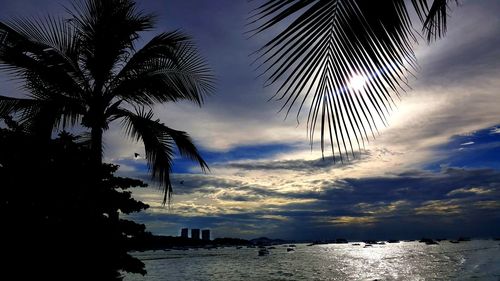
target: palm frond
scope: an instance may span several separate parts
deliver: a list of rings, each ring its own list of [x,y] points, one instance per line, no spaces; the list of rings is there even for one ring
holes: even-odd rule
[[[3,96],[0,95],[0,116],[9,116],[26,110],[27,111],[31,110],[31,108],[36,106],[37,105],[37,101],[32,99],[28,99],[18,98]]]
[[[190,137],[186,132],[173,129],[166,126],[162,124],[163,129],[168,136],[174,141],[177,148],[182,156],[191,160],[198,163],[198,164],[204,173],[209,169],[208,165],[202,157]]]
[[[411,32],[411,25],[404,1],[346,1],[334,0],[300,1],[277,0],[265,2],[257,11],[255,16],[261,24],[253,31],[259,33],[289,18],[293,15],[298,15],[288,26],[259,50],[256,55],[259,66],[267,76],[266,84],[281,83],[274,98],[283,102],[282,109],[288,114],[297,106],[297,122],[303,107],[309,102],[309,112],[307,123],[310,138],[312,143],[317,124],[320,124],[321,140],[323,152],[325,138],[329,135],[333,153],[336,146],[341,157],[350,150],[353,156],[355,148],[360,149],[377,130],[381,119],[384,123],[390,110],[394,105],[394,98],[407,88],[406,76],[416,64],[410,43],[414,38]],[[356,88],[352,88],[353,79],[364,79],[363,84]]]
[[[139,108],[134,112],[121,108],[116,107],[109,117],[116,118],[122,118],[122,123],[127,134],[135,141],[142,141],[144,144],[148,166],[153,179],[157,180],[163,184],[164,188],[164,198],[163,203],[169,203],[172,195],[172,186],[170,180],[170,174],[175,154],[174,145],[176,145],[181,155],[189,158],[197,162],[203,170],[208,169],[208,166],[201,156],[190,138],[185,132],[179,131],[169,128],[157,120],[153,120],[154,113],[151,110],[147,111],[143,108]]]
[[[134,41],[139,37],[139,32],[146,31],[152,28],[154,23],[154,16],[151,14],[145,14],[135,8],[135,3],[130,0],[82,0],[74,2],[72,8],[68,10],[73,17],[70,21],[77,29],[82,50],[82,59],[89,76],[94,80],[94,87],[100,89],[106,86],[106,83],[112,76],[114,68],[128,57],[133,46]]]
[[[448,2],[454,2],[458,5],[458,0],[433,0],[429,6],[428,0],[412,0],[412,3],[419,16],[419,18],[423,25],[423,32],[428,42],[438,39],[445,35],[446,31],[447,22]]]
[[[361,149],[370,138],[374,137],[381,125],[387,125],[387,117],[396,105],[395,101],[409,88],[407,76],[419,69],[412,49],[416,39],[406,0],[375,1],[371,0],[264,0],[250,17],[250,25],[258,25],[249,32],[253,35],[268,31],[273,27],[286,26],[254,54],[257,67],[266,78],[266,86],[276,84],[280,85],[272,98],[282,102],[281,110],[286,111],[286,117],[295,109],[298,123],[303,109],[308,107],[307,128],[312,147],[318,125],[321,136],[321,152],[325,150],[325,142],[328,138],[333,154],[340,154],[340,159],[349,158],[349,152],[355,158],[355,150]],[[431,33],[440,35],[446,23],[442,8],[442,0],[435,0],[430,9],[426,0],[412,0],[411,4],[427,30]]]
[[[24,80],[35,79],[40,80],[68,96],[79,97],[83,96],[82,91],[88,87],[82,72],[79,67],[78,60],[78,45],[74,29],[61,18],[55,18],[48,16],[44,18],[37,18],[30,20],[17,18],[7,22],[0,22],[0,27],[8,32],[8,40],[0,48],[0,70],[4,70],[14,77]]]
[[[190,39],[178,32],[169,32],[167,33],[160,33],[154,37],[140,49],[135,52],[130,58],[115,79],[116,80],[124,79],[124,78],[140,71],[150,62],[163,57],[171,58],[176,60],[175,51],[177,49],[180,42],[184,42]]]
[[[134,54],[113,82],[114,88],[110,89],[110,95],[120,98],[132,103],[138,103],[149,106],[156,102],[166,102],[182,100],[188,100],[201,105],[205,96],[211,94],[214,89],[214,77],[204,60],[199,56],[196,48],[188,37],[179,32],[162,33],[155,37],[140,50]]]
[[[53,128],[73,126],[79,122],[85,111],[80,102],[68,99],[68,98],[55,95],[50,95],[50,99],[25,99],[0,96],[0,116],[14,116],[26,131],[42,136],[47,136],[50,138]]]

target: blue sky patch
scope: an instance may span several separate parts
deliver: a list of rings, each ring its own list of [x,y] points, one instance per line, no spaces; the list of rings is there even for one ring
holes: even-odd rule
[[[285,153],[294,149],[294,146],[289,144],[264,144],[262,145],[252,145],[235,147],[227,151],[213,151],[202,149],[200,149],[200,152],[205,161],[208,163],[209,167],[215,164],[217,164],[241,160],[256,160],[271,157],[280,153]],[[173,171],[175,173],[188,173],[199,172],[199,169],[191,169],[197,166],[193,161],[183,158],[177,158],[174,160]]]
[[[497,169],[500,169],[500,134],[498,129],[499,125],[494,127],[489,127],[475,132],[469,135],[454,136],[449,143],[437,147],[436,153],[441,154],[447,154],[446,158],[440,160],[429,164],[425,168],[436,171],[441,169],[441,166],[446,166],[470,168],[481,168],[485,167]]]

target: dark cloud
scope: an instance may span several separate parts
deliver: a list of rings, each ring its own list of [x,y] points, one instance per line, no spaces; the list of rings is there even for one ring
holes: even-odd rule
[[[469,1],[460,7],[454,8],[450,14],[451,20],[455,25],[445,38],[433,43],[434,48],[432,53],[427,54],[424,60],[420,60],[422,67],[422,71],[418,74],[426,86],[441,85],[448,83],[464,82],[479,76],[487,76],[500,71],[500,50],[498,47],[500,44],[500,30],[498,27],[499,21],[497,15],[500,10],[500,3],[497,1]]]
[[[325,169],[323,170],[331,169],[335,167],[342,168],[354,165],[367,158],[371,154],[367,151],[363,152],[358,152],[355,154],[356,158],[347,160],[345,154],[343,159],[339,158],[341,156],[320,158],[312,160],[286,160],[264,161],[256,162],[258,161],[238,163],[220,164],[226,167],[247,170],[283,170],[306,171],[316,171],[319,169]]]
[[[326,181],[320,192],[308,192],[284,193],[267,190],[263,187],[251,186],[238,181],[224,180],[208,176],[192,175],[184,180],[188,187],[182,194],[189,196],[188,192],[205,194],[218,193],[217,200],[245,203],[276,198],[290,200],[289,204],[262,203],[260,207],[248,208],[243,204],[230,210],[216,204],[209,215],[203,214],[196,215],[196,208],[208,208],[204,206],[185,205],[169,216],[162,213],[138,215],[134,218],[144,222],[153,221],[156,226],[159,220],[174,223],[213,228],[218,236],[238,235],[248,238],[257,236],[255,225],[262,225],[262,233],[275,237],[315,239],[341,235],[357,238],[370,236],[384,238],[394,237],[405,238],[421,235],[450,236],[466,235],[477,236],[494,236],[500,234],[500,171],[491,169],[479,169],[445,168],[438,172],[417,170],[377,177],[340,179],[334,183]],[[306,202],[292,202],[298,198],[311,200]],[[168,229],[159,227],[157,231],[162,234]],[[181,215],[183,212],[190,213],[188,217]]]
[[[436,172],[417,170],[387,176],[363,178],[359,179],[344,179],[345,184],[353,189],[334,189],[328,190],[325,198],[334,202],[337,201],[345,202],[347,200],[355,202],[366,201],[370,202],[404,200],[410,200],[414,202],[421,202],[427,200],[446,198],[448,193],[455,189],[467,187],[484,186],[488,186],[497,190],[500,186],[500,172],[492,169],[476,169],[446,168],[441,171]]]

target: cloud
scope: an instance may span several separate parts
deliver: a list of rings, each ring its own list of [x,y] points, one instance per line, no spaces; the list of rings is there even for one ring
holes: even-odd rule
[[[378,221],[375,217],[361,217],[343,216],[339,216],[341,217],[336,217],[331,219],[329,222],[333,224],[346,225],[358,224],[364,226],[370,226],[374,223]]]
[[[479,195],[485,195],[494,192],[494,190],[480,187],[474,187],[470,188],[461,188],[450,191],[450,192],[446,195],[451,196],[459,194],[467,194],[469,193]]]
[[[481,209],[489,209],[498,211],[500,208],[500,201],[498,200],[482,200],[480,201],[476,202],[475,201],[474,206]]]
[[[261,215],[260,218],[267,219],[282,221],[288,221],[289,219],[288,217],[280,215]]]
[[[138,195],[140,199],[153,206],[148,212],[150,218],[170,220],[173,216],[190,222],[214,227],[214,236],[221,236],[224,230],[249,238],[257,234],[256,225],[264,225],[265,233],[274,236],[285,235],[289,238],[296,238],[315,233],[327,233],[337,227],[353,235],[364,229],[394,229],[397,221],[397,227],[427,227],[428,222],[448,224],[449,232],[459,233],[462,227],[461,222],[487,221],[493,225],[500,221],[500,171],[489,169],[469,169],[448,167],[438,171],[416,170],[373,177],[353,178],[341,178],[334,181],[317,179],[318,188],[314,191],[306,187],[311,183],[307,180],[294,179],[294,185],[303,185],[294,192],[286,192],[277,188],[271,189],[252,181],[246,176],[242,178],[225,175],[216,176],[206,175],[175,175],[184,177],[185,189],[175,196],[173,208],[169,210],[154,202],[160,202],[160,194],[140,190],[149,196]],[[482,229],[483,233],[491,233],[500,230],[493,227],[489,229]],[[213,220],[219,223],[231,221],[230,226],[226,224],[212,224]],[[306,169],[307,173],[314,174],[314,170]],[[287,229],[294,229],[293,233],[286,233]],[[166,228],[161,233],[169,233]],[[141,217],[134,217],[140,221]]]
[[[340,156],[320,158],[310,160],[300,159],[289,159],[271,160],[267,159],[259,161],[245,161],[225,163],[222,165],[225,167],[249,171],[254,170],[276,170],[299,171],[303,172],[320,170],[329,171],[335,168],[344,168],[355,165],[359,162],[368,157],[369,153],[367,150],[356,154],[356,158],[350,161],[342,160]]]
[[[462,213],[462,206],[458,200],[430,200],[432,201],[427,201],[423,203],[421,207],[415,208],[415,210],[417,215],[456,215]]]
[[[410,201],[404,200],[396,200],[398,201],[388,202],[366,203],[359,203],[353,206],[359,209],[363,213],[371,215],[377,215],[392,214],[397,212],[401,212],[404,208],[411,205]]]

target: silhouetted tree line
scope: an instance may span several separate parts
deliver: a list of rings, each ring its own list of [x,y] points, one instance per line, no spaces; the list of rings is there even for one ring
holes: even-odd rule
[[[100,170],[100,180],[98,185],[89,175],[91,170],[90,146],[81,138],[62,131],[56,139],[44,140],[24,132],[23,128],[11,119],[7,117],[4,122],[7,126],[0,128],[0,208],[2,271],[2,276],[12,276],[12,280],[121,280],[120,271],[124,271],[145,274],[144,264],[127,253],[129,240],[145,235],[145,225],[118,218],[117,212],[128,214],[146,209],[149,206],[132,198],[130,188],[147,186],[143,181],[115,176],[118,165],[103,164]]]
[[[234,238],[217,238],[213,240],[204,240],[181,237],[164,236],[160,235],[154,235],[148,232],[146,232],[144,236],[139,236],[135,238],[130,241],[130,248],[136,250],[143,251],[152,250],[169,249],[174,248],[181,247],[185,249],[190,248],[227,246],[231,246],[248,245],[253,244],[249,241],[244,239]]]

